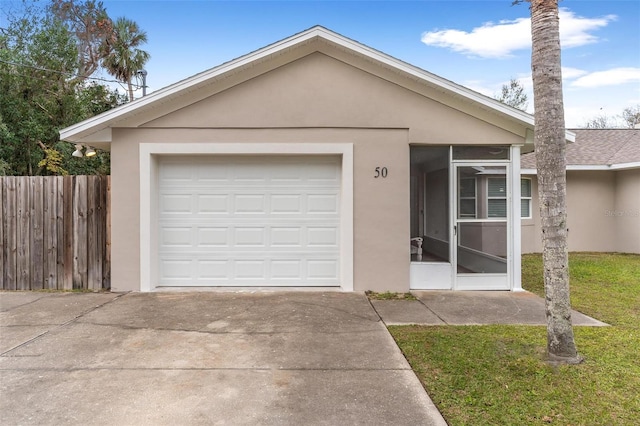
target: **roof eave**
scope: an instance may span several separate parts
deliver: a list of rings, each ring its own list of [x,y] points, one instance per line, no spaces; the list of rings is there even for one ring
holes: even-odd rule
[[[532,115],[514,108],[407,63],[322,27],[316,26],[287,38],[171,85],[124,105],[60,130],[60,140],[72,142],[85,141],[93,135],[98,134],[126,116],[164,102],[186,90],[193,90],[201,84],[206,84],[220,75],[231,72],[251,63],[282,52],[318,37],[331,42],[386,65],[400,70],[427,83],[440,88],[453,95],[476,102],[480,107],[492,110],[515,121],[527,129],[534,130],[534,119]],[[567,130],[566,139],[570,142],[575,142],[575,134]],[[101,142],[109,143],[110,139]],[[527,137],[527,144],[531,138]]]

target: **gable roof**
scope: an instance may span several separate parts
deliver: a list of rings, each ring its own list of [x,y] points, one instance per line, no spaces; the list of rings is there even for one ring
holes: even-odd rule
[[[633,168],[640,168],[640,129],[571,129],[576,136],[576,141],[572,144],[567,144],[566,152],[567,164],[567,170],[609,170]],[[531,173],[536,167],[535,152],[521,155],[521,170]]]
[[[397,74],[401,74],[425,86],[436,90],[450,99],[465,102],[513,122],[527,134],[526,141],[531,143],[533,139],[534,120],[532,115],[504,104],[498,101],[397,59],[320,26],[316,26],[302,32],[183,80],[119,107],[60,130],[61,139],[70,142],[111,143],[111,127],[136,127],[131,125],[131,117],[152,114],[154,110],[187,94],[206,92],[204,89],[229,76],[250,68],[257,64],[272,61],[274,68],[282,65],[282,54],[294,52],[297,47],[310,46],[316,50],[328,46],[361,58],[380,67],[391,70]],[[568,131],[566,139],[573,142],[574,135]],[[309,54],[301,51],[300,55]]]

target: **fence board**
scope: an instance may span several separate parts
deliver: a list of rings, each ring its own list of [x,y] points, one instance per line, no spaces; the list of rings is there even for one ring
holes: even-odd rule
[[[98,229],[97,218],[97,190],[99,190],[99,180],[91,180],[87,182],[86,198],[87,202],[87,278],[86,288],[99,291],[100,287],[96,283],[100,281],[98,278],[99,271],[97,265],[102,263],[98,261],[98,254],[97,233]]]
[[[29,180],[17,179],[17,233],[16,237],[17,245],[17,279],[16,288],[19,290],[28,290],[30,287],[30,233],[29,184]]]
[[[105,240],[104,241],[103,270],[103,281],[102,285],[104,289],[110,289],[111,287],[111,227],[111,176],[105,176],[104,183],[105,183],[104,200],[105,209],[104,220],[105,224],[104,231]]]
[[[3,281],[4,277],[4,253],[5,249],[4,230],[4,221],[5,223],[4,214],[4,186],[2,182],[0,182],[0,281]]]
[[[65,288],[65,239],[64,216],[65,207],[64,204],[65,177],[58,177],[56,180],[57,185],[55,194],[56,214],[56,232],[57,236],[56,241],[56,260],[57,272],[56,289],[60,290]]]
[[[105,237],[104,233],[106,228],[105,223],[105,203],[106,179],[96,180],[96,244],[99,249],[97,253],[97,258],[95,262],[95,271],[97,280],[94,284],[94,289],[99,290],[103,288],[103,284],[104,274],[103,269],[104,263],[103,259],[105,252]]]
[[[74,212],[73,208],[74,176],[65,176],[63,179],[63,197],[62,201],[63,209],[62,217],[63,223],[63,259],[62,263],[63,267],[63,284],[62,289],[67,290],[73,289],[73,229],[73,216]]]
[[[73,289],[82,289],[87,288],[87,241],[86,237],[87,233],[87,181],[86,176],[76,176],[73,196],[74,200],[73,217],[73,259],[74,263],[73,284]]]
[[[107,222],[110,218],[110,180],[108,176],[25,177],[0,177],[0,244],[0,289],[9,290],[62,289],[89,289],[95,291],[110,287],[110,227]]]
[[[57,239],[58,235],[57,230],[57,185],[60,177],[51,177],[44,180],[44,195],[43,218],[43,236],[44,254],[43,258],[44,284],[44,289],[57,289],[58,264],[57,253]]]
[[[39,289],[43,289],[44,273],[44,234],[43,223],[44,205],[43,178],[39,176],[29,179],[29,186],[30,198],[29,202],[30,212],[30,238],[29,242],[30,268],[30,289],[34,290]]]
[[[17,260],[17,242],[16,235],[17,225],[16,221],[17,217],[16,192],[16,185],[17,179],[13,177],[8,177],[2,180],[5,183],[3,193],[2,208],[4,213],[2,226],[4,227],[3,256],[4,260],[3,283],[4,289],[11,290],[16,290]]]

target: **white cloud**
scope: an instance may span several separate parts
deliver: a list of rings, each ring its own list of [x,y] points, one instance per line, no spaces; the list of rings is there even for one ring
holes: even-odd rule
[[[513,51],[522,49],[530,46],[530,20],[526,18],[520,18],[513,21],[502,21],[497,24],[489,22],[468,32],[452,29],[428,32],[424,33],[421,38],[422,42],[428,45],[448,48],[454,51],[471,56],[498,58],[509,56]]]
[[[427,45],[447,48],[466,55],[487,58],[502,58],[511,56],[515,51],[529,49],[531,45],[530,18],[520,18],[513,20],[504,20],[497,23],[489,22],[473,29],[469,32],[452,29],[431,31],[423,33],[421,40]],[[577,16],[565,7],[559,10],[561,44],[563,48],[575,47],[598,42],[598,37],[589,33],[605,26],[617,18],[614,14],[598,18],[588,18]]]
[[[588,18],[577,16],[572,12],[565,8],[561,8],[559,12],[560,22],[560,28],[561,44],[562,48],[570,48],[598,42],[600,38],[588,33],[607,26],[611,22],[618,18],[614,15],[608,15],[598,18]]]
[[[640,68],[626,67],[622,67],[603,71],[598,71],[586,74],[581,76],[569,85],[573,87],[592,88],[606,86],[610,86],[636,82],[640,82]]]
[[[567,67],[562,67],[562,74],[563,80],[568,80],[577,78],[583,76],[588,73],[587,72],[587,71],[575,68]]]

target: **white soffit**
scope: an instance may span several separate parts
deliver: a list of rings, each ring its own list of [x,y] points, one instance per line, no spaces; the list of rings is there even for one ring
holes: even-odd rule
[[[567,165],[566,168],[567,171],[612,171],[625,170],[640,169],[640,162],[634,162],[630,163],[625,163],[606,165]],[[521,169],[521,175],[533,175],[537,174],[537,169]]]
[[[533,115],[516,109],[464,87],[345,37],[320,26],[316,26],[307,30],[206,71],[188,78],[119,107],[60,130],[61,140],[72,142],[86,141],[93,138],[93,134],[104,138],[103,131],[131,115],[135,115],[178,96],[184,92],[193,90],[199,86],[205,84],[224,74],[236,71],[252,63],[286,51],[319,38],[384,65],[401,71],[431,86],[436,87],[451,95],[469,100],[486,109],[494,111],[516,121],[528,129],[532,129],[534,125]],[[569,141],[575,141],[575,135],[568,131],[565,138]]]

